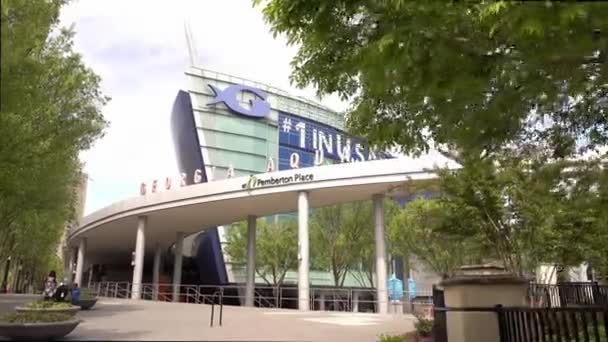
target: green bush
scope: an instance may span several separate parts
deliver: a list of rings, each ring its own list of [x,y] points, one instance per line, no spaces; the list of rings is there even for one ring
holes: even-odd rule
[[[86,288],[82,288],[81,290],[80,299],[83,300],[88,300],[97,298],[97,294],[94,290]]]
[[[27,308],[36,309],[40,309],[59,308],[69,308],[72,306],[71,303],[67,302],[58,302],[54,301],[50,300],[52,301],[39,301],[31,302],[26,305]]]
[[[384,335],[384,334],[380,336],[380,341],[378,342],[408,342],[403,335]]]
[[[13,323],[35,323],[39,322],[42,323],[57,322],[66,321],[72,319],[71,315],[60,313],[51,313],[29,312],[20,312],[8,314],[0,318],[0,321],[4,322]]]
[[[431,335],[433,331],[433,320],[420,317],[419,316],[417,322],[415,322],[415,328],[419,336],[426,337]]]

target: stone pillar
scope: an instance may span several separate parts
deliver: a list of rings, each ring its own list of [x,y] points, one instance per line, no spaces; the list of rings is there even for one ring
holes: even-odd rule
[[[255,281],[255,270],[256,248],[256,221],[257,217],[253,216],[248,216],[248,229],[247,252],[246,279],[246,298],[245,302],[246,306],[253,307],[254,305]]]
[[[377,306],[378,310],[377,312],[381,314],[386,314],[388,311],[387,275],[386,248],[384,226],[384,216],[383,195],[374,195],[373,198],[374,216],[375,238],[376,271]]]
[[[154,257],[153,272],[153,300],[158,300],[159,284],[160,272],[161,262],[162,250],[160,244],[156,244]]]
[[[445,306],[452,308],[481,307],[493,308],[497,305],[508,306],[527,306],[526,294],[527,292],[528,280],[516,277],[503,271],[498,267],[483,265],[481,266],[466,266],[461,269],[461,273],[452,278],[442,281],[441,285],[444,289]],[[452,311],[447,313],[447,329],[448,341],[453,342],[479,341],[490,342],[500,342],[498,319],[496,312],[464,312]]]
[[[172,302],[178,302],[180,293],[182,268],[183,249],[184,233],[179,231],[177,234],[175,247],[174,254],[174,262],[173,281],[173,285]]]
[[[298,309],[301,311],[309,311],[309,262],[309,228],[308,224],[309,212],[309,202],[308,193],[304,191],[298,192],[298,258],[299,262],[298,273]]]
[[[142,281],[143,270],[144,264],[145,242],[145,232],[147,224],[147,217],[141,215],[138,219],[136,238],[135,252],[133,274],[132,286],[131,299],[141,299]]]
[[[85,258],[87,242],[86,238],[82,238],[81,240],[80,238],[79,245],[77,255],[76,272],[75,276],[74,283],[77,283],[79,287],[83,286],[82,282],[82,278],[84,269]]]

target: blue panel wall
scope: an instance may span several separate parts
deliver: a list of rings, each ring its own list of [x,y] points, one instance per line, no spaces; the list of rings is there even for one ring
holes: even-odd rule
[[[205,172],[204,164],[197,132],[190,96],[188,92],[180,90],[177,95],[173,105],[171,116],[171,128],[176,157],[179,170],[187,174],[187,185],[193,184],[193,176],[196,169],[202,170],[202,181],[207,183],[207,176]],[[200,276],[201,284],[226,284],[228,281],[217,228],[212,228],[197,237],[195,244],[197,247],[196,262]],[[205,217],[201,217],[202,222]]]
[[[312,120],[287,113],[279,112],[278,120],[279,136],[279,170],[291,169],[290,162],[290,156],[294,153],[298,154],[299,158],[299,167],[308,167],[314,165],[315,157],[315,151],[322,150],[324,160],[336,163],[342,161],[341,154],[349,157],[351,161],[365,161],[370,159],[370,151],[366,143],[363,139],[351,136],[344,132],[329,126]],[[376,152],[376,159],[384,159],[392,157],[383,152]]]

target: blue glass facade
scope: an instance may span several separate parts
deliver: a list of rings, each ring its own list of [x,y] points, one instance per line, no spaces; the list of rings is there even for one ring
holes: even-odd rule
[[[372,159],[384,159],[389,157],[385,152],[371,152],[364,140],[349,135],[342,131],[318,122],[283,112],[279,112],[278,121],[279,138],[278,169],[283,170],[292,169],[292,158],[298,158],[298,167],[305,167],[314,166],[316,157],[318,164],[365,161]],[[295,153],[298,157],[292,157]]]

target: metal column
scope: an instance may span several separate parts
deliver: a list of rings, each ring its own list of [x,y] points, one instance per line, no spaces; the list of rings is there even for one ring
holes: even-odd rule
[[[373,198],[374,216],[375,236],[376,268],[376,277],[377,299],[378,313],[383,314],[388,313],[387,275],[386,248],[384,226],[384,210],[383,201],[384,199],[383,195],[374,195]]]
[[[153,299],[158,301],[159,281],[160,276],[161,256],[162,250],[160,244],[157,244],[155,248],[154,260],[153,269]]]
[[[174,254],[174,260],[173,283],[173,289],[172,302],[178,302],[180,293],[181,282],[182,268],[183,249],[184,233],[179,231],[177,234],[175,247]]]
[[[299,262],[298,273],[298,309],[301,311],[309,311],[309,252],[309,228],[308,224],[309,214],[309,204],[308,193],[304,191],[298,192],[298,258]]]
[[[133,276],[131,298],[134,299],[140,299],[141,297],[142,282],[143,268],[145,248],[145,233],[147,222],[147,217],[143,216],[138,217],[138,221],[136,237],[135,256],[134,261]]]
[[[76,283],[81,287],[83,286],[82,282],[82,278],[84,266],[86,250],[87,243],[86,238],[82,238],[79,242],[78,252],[77,257],[76,272],[75,276],[74,283]]]
[[[254,306],[255,280],[255,270],[256,248],[256,221],[257,217],[253,216],[248,216],[248,234],[247,249],[246,282],[246,298],[245,305],[250,307]]]

